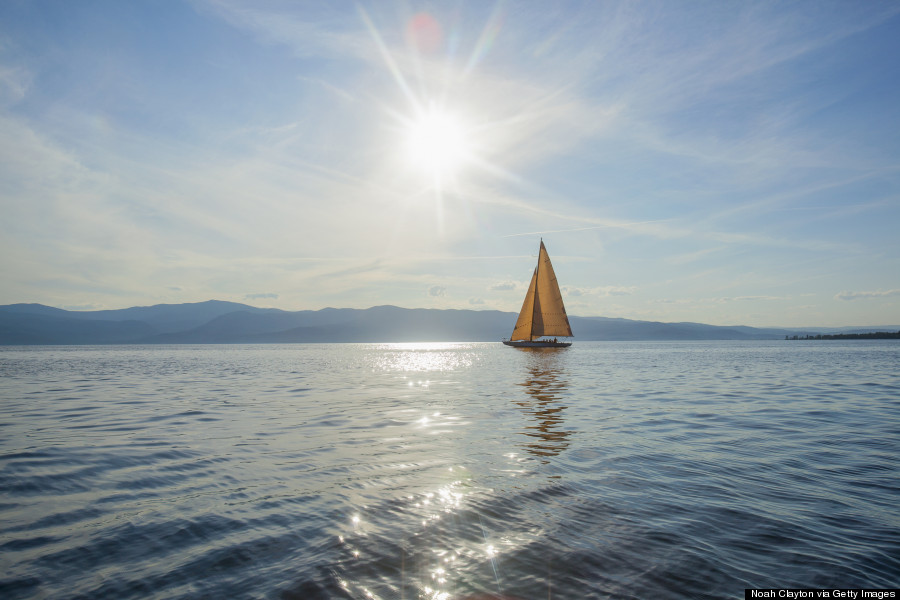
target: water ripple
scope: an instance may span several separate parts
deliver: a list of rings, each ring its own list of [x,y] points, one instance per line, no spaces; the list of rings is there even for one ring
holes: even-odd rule
[[[521,352],[490,344],[398,345],[0,348],[0,391],[4,412],[0,438],[0,592],[2,598],[398,598],[444,600],[467,598],[738,598],[746,587],[896,587],[900,581],[900,412],[900,345],[874,342],[812,344],[718,343],[583,343],[563,352]]]

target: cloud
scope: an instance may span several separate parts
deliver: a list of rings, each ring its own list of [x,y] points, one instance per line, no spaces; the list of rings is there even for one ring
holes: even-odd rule
[[[490,288],[491,291],[509,291],[517,289],[517,283],[510,281],[500,282],[493,285]]]
[[[594,296],[603,297],[624,296],[631,295],[638,289],[634,286],[607,286],[592,288],[577,288],[564,286],[562,290],[567,296],[578,297],[593,295]]]
[[[103,306],[96,304],[83,304],[81,305],[67,305],[62,307],[63,309],[71,311],[91,311],[102,310]]]
[[[756,302],[761,301],[773,301],[790,299],[787,297],[756,295],[747,295],[745,296],[725,297],[721,297],[710,299],[715,303],[722,303],[746,301]]]
[[[302,11],[298,14],[257,8],[257,2],[243,2],[231,0],[210,0],[200,4],[236,28],[248,30],[267,43],[281,44],[290,48],[297,56],[307,58],[322,56],[331,58],[348,56],[364,60],[374,60],[368,40],[358,34],[356,27],[357,19],[349,19],[339,6],[332,8],[323,3],[313,19],[308,16],[314,11]]]
[[[245,299],[278,299],[279,295],[276,293],[253,293],[245,295]]]
[[[441,297],[445,296],[446,288],[442,286],[435,285],[428,289],[428,294],[433,297]]]
[[[22,68],[17,66],[11,66],[0,64],[0,104],[12,104],[21,100],[25,97],[27,91],[31,84],[31,77],[29,73]]]
[[[598,289],[605,295],[608,296],[624,296],[631,295],[638,289],[634,286],[606,286]]]
[[[481,305],[486,304],[484,300],[480,298],[470,298],[468,302],[469,302],[470,305]]]
[[[859,292],[843,291],[835,295],[835,299],[849,301],[863,299],[882,298],[889,297],[900,296],[900,289],[891,289],[893,290],[880,291],[863,291]]]
[[[715,256],[715,254],[723,250],[723,246],[707,248],[698,251],[679,254],[665,257],[664,260],[670,264],[679,265],[689,264],[699,260],[710,258]]]

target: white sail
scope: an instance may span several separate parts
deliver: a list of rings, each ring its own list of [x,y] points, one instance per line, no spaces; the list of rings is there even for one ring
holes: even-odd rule
[[[523,340],[530,341],[543,336],[561,336],[568,337],[573,335],[567,316],[558,283],[548,254],[541,240],[538,262],[510,340],[511,341]]]

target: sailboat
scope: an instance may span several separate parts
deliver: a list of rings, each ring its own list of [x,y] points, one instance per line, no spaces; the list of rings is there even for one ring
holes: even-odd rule
[[[572,337],[573,335],[565,309],[557,280],[548,253],[541,239],[538,261],[527,293],[510,339],[502,341],[505,345],[523,348],[557,348],[571,346],[571,342],[561,342],[556,340],[556,336]],[[552,340],[539,339],[550,336],[555,336]]]

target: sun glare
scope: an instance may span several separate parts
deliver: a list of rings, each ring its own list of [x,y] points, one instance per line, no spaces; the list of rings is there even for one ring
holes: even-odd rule
[[[466,160],[468,148],[463,125],[456,117],[449,113],[436,110],[432,110],[424,113],[410,125],[407,151],[412,163],[435,177],[446,177],[454,174]]]

